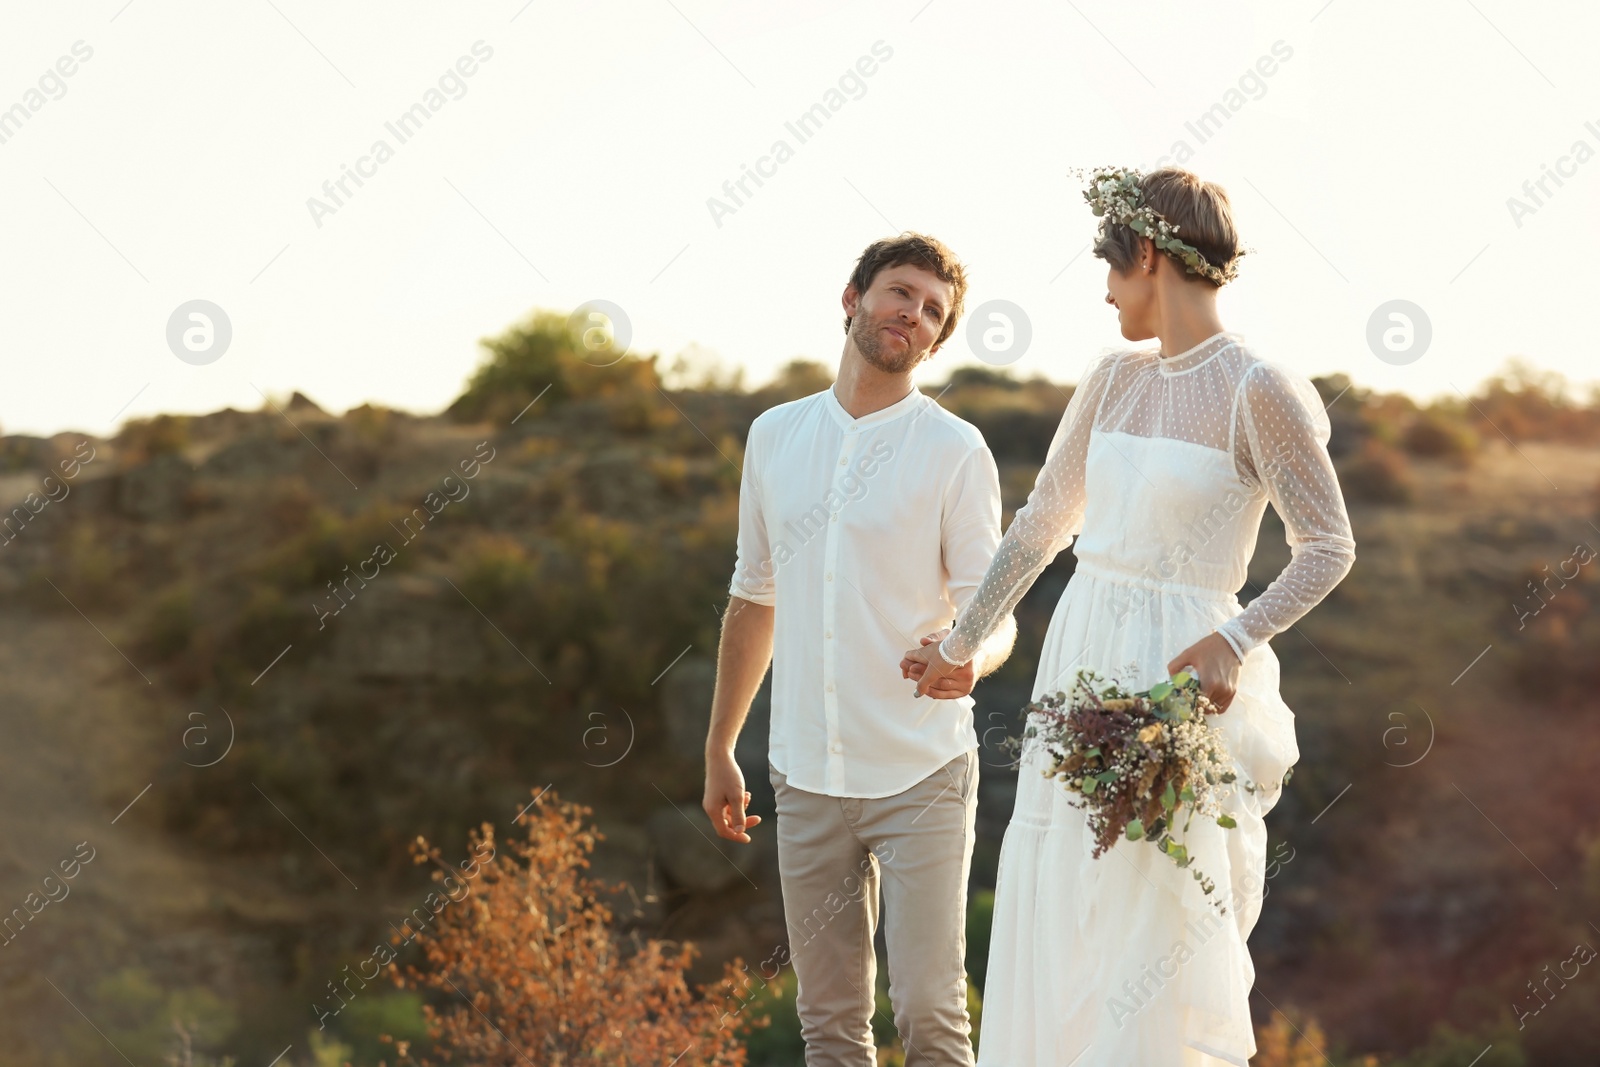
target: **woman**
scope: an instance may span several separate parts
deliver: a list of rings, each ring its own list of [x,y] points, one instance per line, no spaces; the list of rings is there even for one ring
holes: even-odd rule
[[[945,640],[907,652],[901,666],[922,692],[969,659],[1059,551],[1075,540],[1076,569],[1049,622],[1034,688],[1035,697],[1071,688],[1076,670],[1087,667],[1138,691],[1191,665],[1208,696],[1225,710],[1211,724],[1223,730],[1242,785],[1223,804],[1237,828],[1195,819],[1187,835],[1189,854],[1216,886],[1208,896],[1191,875],[1146,841],[1122,841],[1098,859],[1090,858],[1095,841],[1064,783],[1044,776],[1037,743],[1022,752],[1015,811],[1002,844],[978,1067],[1192,1067],[1247,1063],[1256,1048],[1248,1001],[1255,971],[1245,944],[1264,897],[1266,834],[1264,820],[1298,754],[1292,713],[1279,696],[1279,663],[1267,640],[1299,620],[1343,578],[1355,559],[1350,525],[1326,446],[1330,425],[1316,391],[1305,378],[1257,355],[1218,319],[1216,296],[1242,255],[1225,190],[1176,168],[1144,175],[1129,170],[1097,171],[1085,196],[1103,220],[1094,253],[1109,262],[1106,301],[1118,309],[1121,334],[1131,342],[1158,338],[1160,345],[1101,357],[1073,394],[1027,502],[1016,514],[982,583]],[[1238,599],[1268,500],[1283,519],[1293,558],[1276,579],[1243,609]]]

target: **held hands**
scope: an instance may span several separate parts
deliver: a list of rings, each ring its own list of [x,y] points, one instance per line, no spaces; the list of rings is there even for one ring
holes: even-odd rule
[[[961,665],[951,664],[938,652],[938,644],[951,632],[948,627],[920,638],[921,648],[906,652],[901,662],[902,677],[917,681],[915,697],[928,696],[935,699],[955,699],[970,694],[978,677],[977,660]]]
[[[1230,643],[1218,633],[1214,631],[1181,652],[1168,663],[1166,669],[1170,677],[1186,667],[1193,667],[1200,681],[1202,692],[1222,711],[1226,711],[1234,698],[1238,679],[1242,665]]]

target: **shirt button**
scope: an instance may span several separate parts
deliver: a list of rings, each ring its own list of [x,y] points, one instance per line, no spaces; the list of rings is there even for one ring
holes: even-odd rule
[[[825,633],[825,638],[832,639],[833,635],[831,630],[826,630]]]
[[[838,516],[837,512],[830,515],[830,522],[837,522]]]
[[[828,683],[825,689],[829,692],[834,692],[836,686],[832,683]]]
[[[833,580],[833,576],[831,572],[825,573],[825,580],[830,582]]]
[[[839,465],[843,466],[847,465],[847,458],[841,457],[839,460]]]
[[[835,742],[830,746],[831,752],[838,753],[842,752],[842,744]]]

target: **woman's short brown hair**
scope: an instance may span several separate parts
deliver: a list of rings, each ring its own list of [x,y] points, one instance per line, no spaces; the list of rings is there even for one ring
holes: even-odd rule
[[[883,269],[907,264],[927,270],[952,287],[951,306],[947,309],[941,332],[933,347],[940,345],[952,334],[963,310],[967,283],[964,268],[949,248],[933,237],[906,231],[896,237],[881,239],[868,246],[858,260],[849,280],[861,295],[867,291],[876,275]],[[844,319],[844,332],[849,333],[851,316]]]
[[[1213,266],[1225,271],[1242,253],[1227,191],[1219,184],[1204,181],[1190,171],[1174,167],[1164,167],[1139,178],[1142,201],[1179,229],[1177,236],[1196,249]],[[1093,253],[1123,274],[1131,271],[1138,261],[1140,236],[1127,225],[1106,222],[1093,246]],[[1217,283],[1198,273],[1188,274],[1187,266],[1175,255],[1170,260],[1192,280],[1200,280],[1219,287]]]

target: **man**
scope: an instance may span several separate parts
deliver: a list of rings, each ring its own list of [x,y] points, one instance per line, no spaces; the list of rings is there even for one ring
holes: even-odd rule
[[[774,673],[768,769],[776,795],[780,870],[807,1067],[876,1067],[872,1031],[876,970],[874,939],[882,891],[893,1007],[908,1064],[972,1064],[964,964],[966,889],[974,840],[978,762],[970,692],[976,680],[1004,662],[1016,635],[1009,619],[964,670],[927,686],[929,701],[893,673],[913,635],[940,640],[979,584],[999,542],[1001,502],[996,465],[979,432],[912,386],[912,371],[952,336],[967,290],[963,268],[946,247],[926,235],[904,234],[867,247],[842,295],[847,338],[833,387],[761,413],[750,428],[742,474],[737,561],[721,638],[707,749],[705,809],[720,837],[746,844],[762,817],[745,814],[750,795],[734,757],[735,741],[771,659]]]

